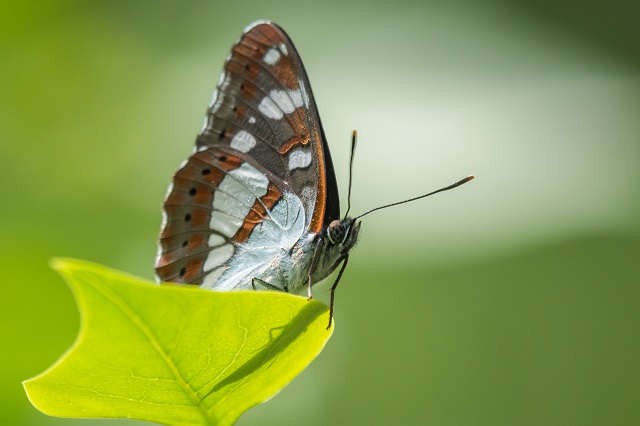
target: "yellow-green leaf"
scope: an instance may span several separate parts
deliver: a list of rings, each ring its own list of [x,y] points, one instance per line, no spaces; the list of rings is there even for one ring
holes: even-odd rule
[[[53,267],[63,276],[74,292],[82,317],[81,331],[72,348],[46,372],[24,383],[29,398],[38,409],[51,416],[80,417],[132,418],[173,425],[232,425],[243,412],[273,396],[305,368],[320,353],[333,331],[327,331],[328,307],[323,303],[284,293],[272,292],[215,292],[187,286],[158,285],[91,263],[75,260],[60,259],[53,262]]]

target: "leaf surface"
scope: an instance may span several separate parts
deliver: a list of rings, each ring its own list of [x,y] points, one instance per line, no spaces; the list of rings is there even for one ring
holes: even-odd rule
[[[74,345],[47,371],[24,383],[29,398],[38,409],[49,415],[63,417],[82,417],[130,418],[174,425],[232,425],[243,412],[273,396],[305,368],[322,351],[334,328],[327,331],[328,307],[323,303],[284,293],[272,292],[216,292],[189,286],[158,285],[88,262],[58,258],[52,265],[64,278],[74,292],[82,318],[80,333]]]

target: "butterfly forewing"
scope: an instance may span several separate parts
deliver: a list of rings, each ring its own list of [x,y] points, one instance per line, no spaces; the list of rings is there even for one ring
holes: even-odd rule
[[[290,190],[301,198],[308,216],[306,221],[310,232],[319,232],[328,216],[334,219],[340,215],[337,199],[326,206],[326,192],[338,192],[334,181],[328,188],[325,164],[328,154],[314,100],[305,70],[294,46],[282,29],[271,23],[259,23],[248,28],[239,41],[235,44],[227,61],[205,123],[197,142],[197,146],[214,146],[225,145],[246,152],[259,161],[260,165],[282,179],[290,186]],[[324,214],[328,207],[330,215]]]
[[[336,183],[328,151],[308,80],[301,61],[292,43],[283,30],[274,24],[262,22],[249,27],[232,49],[226,63],[202,130],[197,139],[196,151],[177,172],[164,205],[165,214],[156,269],[160,280],[201,284],[210,287],[221,285],[234,286],[233,280],[243,281],[245,288],[248,277],[256,271],[265,269],[271,249],[278,250],[278,244],[304,231],[317,233],[331,220],[338,218],[339,210]],[[267,230],[274,246],[258,251],[251,251],[242,245],[255,230],[259,239]],[[251,268],[236,264],[229,270],[230,259],[239,257],[250,259]],[[215,282],[224,274],[223,285]],[[327,204],[327,193],[334,195]]]

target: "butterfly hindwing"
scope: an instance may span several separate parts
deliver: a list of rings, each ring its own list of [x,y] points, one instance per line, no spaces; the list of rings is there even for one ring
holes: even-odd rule
[[[233,253],[234,248],[231,238],[217,229],[211,229],[211,220],[213,212],[213,198],[228,171],[238,168],[242,164],[239,158],[226,155],[219,151],[208,150],[194,154],[176,173],[164,204],[164,222],[160,237],[160,252],[156,264],[157,275],[164,281],[185,282],[198,282],[202,280],[205,261],[211,251],[222,248]],[[210,245],[217,240],[221,240],[219,244]]]

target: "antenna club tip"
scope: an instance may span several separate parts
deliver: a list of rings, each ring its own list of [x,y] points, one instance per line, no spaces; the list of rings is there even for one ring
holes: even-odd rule
[[[357,130],[353,129],[355,130],[352,130],[352,136],[355,136],[353,137],[357,136]]]
[[[462,185],[474,179],[476,177],[473,175],[468,175],[468,176],[462,179],[454,184],[449,188],[448,189],[454,188],[458,186]]]

